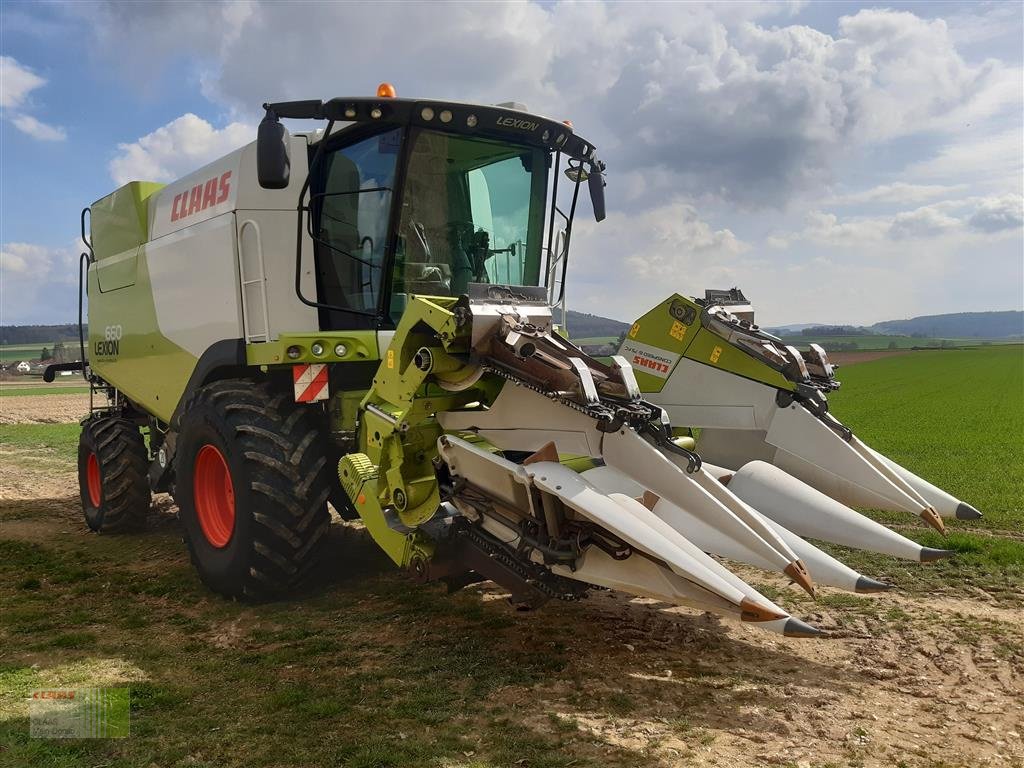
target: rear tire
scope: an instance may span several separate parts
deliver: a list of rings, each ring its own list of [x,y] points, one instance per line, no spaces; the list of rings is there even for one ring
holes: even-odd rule
[[[149,462],[147,449],[139,428],[130,420],[116,416],[108,416],[90,420],[83,426],[78,451],[78,473],[81,499],[87,525],[91,530],[102,533],[118,533],[144,528],[150,505],[151,497],[147,473]]]
[[[244,379],[212,382],[195,393],[184,408],[178,427],[175,494],[190,556],[204,584],[225,597],[258,600],[282,596],[301,584],[316,564],[330,520],[326,504],[330,489],[330,466],[324,432],[314,409],[295,404],[289,394]]]

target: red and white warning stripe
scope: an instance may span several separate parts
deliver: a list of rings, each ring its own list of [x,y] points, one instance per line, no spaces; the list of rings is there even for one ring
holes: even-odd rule
[[[293,366],[294,396],[296,402],[310,402],[324,400],[329,398],[328,379],[328,372],[326,364],[298,364]]]

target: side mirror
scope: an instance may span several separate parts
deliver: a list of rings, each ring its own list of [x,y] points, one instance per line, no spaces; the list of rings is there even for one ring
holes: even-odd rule
[[[592,162],[592,166],[587,179],[595,220],[599,222],[605,219],[606,215],[605,197],[604,192],[605,183],[603,175],[604,164],[600,161],[594,158]]]
[[[268,110],[264,118],[259,125],[257,139],[257,172],[259,185],[265,189],[282,189],[288,186],[290,175],[290,134],[287,128],[280,123],[276,115]]]

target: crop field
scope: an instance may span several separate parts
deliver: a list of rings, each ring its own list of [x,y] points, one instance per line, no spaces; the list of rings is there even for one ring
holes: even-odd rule
[[[22,360],[35,360],[39,359],[41,351],[45,348],[49,350],[53,349],[54,343],[34,343],[32,344],[8,345],[0,345],[0,362],[6,362]],[[65,346],[69,346],[74,343],[77,348],[77,339],[75,342],[65,342]]]
[[[958,550],[951,560],[925,565],[831,547],[830,551],[870,576],[895,583],[899,589],[879,595],[854,595],[823,588],[816,602],[776,575],[738,566],[737,572],[787,609],[829,632],[827,640],[790,640],[698,613],[601,591],[576,603],[551,603],[536,612],[517,613],[490,582],[447,595],[441,586],[418,586],[392,568],[359,525],[337,521],[330,533],[330,554],[307,593],[277,604],[249,605],[221,600],[202,587],[188,561],[170,497],[156,497],[147,532],[126,536],[92,536],[82,522],[75,468],[78,424],[89,398],[80,392],[0,397],[0,748],[0,765],[110,768],[334,765],[361,768],[424,766],[443,768],[626,766],[968,767],[1024,764],[1024,346],[999,346],[952,352],[918,352],[845,367],[832,409],[870,444],[984,511],[983,521],[951,524],[945,541],[910,518],[888,517],[907,537]],[[123,739],[48,740],[30,737],[26,698],[37,687],[128,686],[131,699],[131,735]]]
[[[811,343],[817,343],[822,345],[843,344],[856,344],[859,350],[902,349],[933,347],[969,347],[992,344],[993,342],[975,338],[948,339],[915,337],[898,335],[866,334],[860,335],[812,336],[796,335],[782,337],[787,344],[804,348]]]

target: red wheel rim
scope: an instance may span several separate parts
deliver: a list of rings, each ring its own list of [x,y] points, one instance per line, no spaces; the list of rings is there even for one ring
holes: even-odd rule
[[[86,471],[87,489],[90,503],[95,509],[100,506],[102,498],[102,490],[100,468],[98,459],[94,451],[88,455]]]
[[[233,485],[227,463],[222,453],[215,446],[207,444],[200,449],[195,461],[193,487],[194,499],[198,520],[202,531],[208,542],[215,548],[223,548],[230,540],[233,532],[235,520],[235,502]]]

